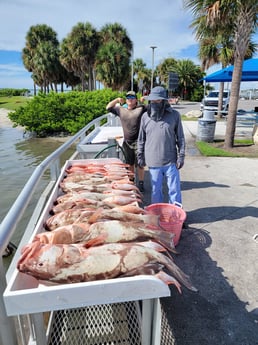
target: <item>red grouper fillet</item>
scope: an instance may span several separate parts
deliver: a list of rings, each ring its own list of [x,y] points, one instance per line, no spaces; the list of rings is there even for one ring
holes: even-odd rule
[[[174,263],[172,259],[161,252],[166,249],[155,242],[131,243],[115,243],[86,248],[82,245],[77,244],[69,245],[61,244],[63,245],[42,244],[38,241],[29,244],[24,247],[22,251],[22,255],[17,265],[17,269],[21,272],[31,275],[38,279],[61,283],[71,283],[92,281],[102,279],[109,279],[119,277],[131,271],[135,271],[137,268],[142,267],[144,272],[144,266],[151,264],[160,264],[165,266],[171,276],[188,288],[193,291],[197,291],[186,274]]]

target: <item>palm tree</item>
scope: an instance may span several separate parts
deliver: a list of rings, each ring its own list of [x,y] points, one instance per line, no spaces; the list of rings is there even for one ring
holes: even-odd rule
[[[168,89],[169,76],[169,72],[173,72],[177,63],[177,60],[173,58],[166,58],[156,67],[157,73],[159,77],[159,83],[165,85]]]
[[[169,74],[170,72],[174,72],[176,68],[177,60],[173,58],[166,58],[168,59],[164,59],[156,68],[156,72],[158,75],[160,84],[165,86],[168,90],[169,88]]]
[[[199,49],[199,57],[201,61],[201,67],[203,71],[204,71],[213,65],[221,63],[223,68],[232,63],[233,55],[232,46],[228,32],[223,32],[224,28],[221,26],[221,32],[216,32],[211,28],[207,25],[206,11],[202,9],[193,22],[191,26],[194,30],[197,38],[200,42]],[[218,106],[218,115],[221,116],[221,112],[222,108],[223,100],[224,83],[222,81],[220,84],[220,88]],[[204,86],[204,96],[206,89],[206,83]]]
[[[232,41],[228,35],[226,35],[226,39],[221,35],[214,36],[213,30],[206,29],[202,30],[202,37],[200,37],[199,56],[201,60],[202,64],[201,63],[202,70],[205,70],[212,66],[212,65],[221,63],[222,67],[223,68],[233,63],[233,56]],[[218,116],[222,117],[223,98],[224,86],[224,82],[220,82],[220,87],[218,105]]]
[[[118,88],[120,89],[127,86],[130,78],[130,61],[132,53],[133,46],[132,42],[129,37],[126,30],[122,25],[118,23],[108,24],[102,27],[100,31],[101,43],[99,50],[97,54],[95,63],[96,73],[97,79],[101,81],[106,87]]]
[[[199,52],[199,57],[201,61],[201,67],[203,71],[204,71],[213,65],[221,63],[223,68],[233,63],[233,58],[232,39],[228,32],[229,30],[225,31],[223,27],[219,27],[217,32],[207,25],[206,13],[203,9],[200,13],[192,23],[191,27],[195,30],[196,38],[200,41]],[[223,103],[223,98],[224,84],[222,81],[220,84],[220,88],[218,106],[218,116],[221,116],[221,112]],[[204,94],[205,92],[206,86],[205,84],[204,89]]]
[[[55,31],[50,27],[46,25],[38,25],[30,27],[30,28],[26,36],[26,45],[22,51],[22,57],[25,68],[30,72],[32,72],[32,77],[34,81],[34,94],[36,91],[35,85],[40,85],[45,91],[48,86],[49,82],[51,79],[50,75],[52,71],[56,68],[56,64],[58,60],[58,49],[59,43],[57,39],[57,35]]]
[[[230,0],[219,0],[215,1],[207,0],[184,0],[184,3],[187,8],[191,9],[196,21],[201,16],[206,16],[206,26],[211,30],[213,30],[215,38],[222,33],[224,38],[227,35],[232,38],[233,46],[233,55],[234,67],[231,86],[231,94],[228,112],[228,118],[225,139],[224,148],[232,148],[234,145],[234,139],[236,123],[236,118],[239,95],[242,73],[242,68],[244,59],[248,50],[248,46],[252,35],[257,27],[258,4],[257,0],[238,0],[233,2]]]
[[[59,53],[58,49],[49,42],[42,42],[38,44],[37,49],[35,53],[33,58],[34,64],[34,72],[42,82],[42,88],[45,93],[48,91],[50,86],[53,91],[54,88],[57,93],[58,71],[60,65],[58,53]]]
[[[199,56],[202,61],[202,68],[203,70],[207,69],[214,64],[221,63],[222,69],[234,63],[234,53],[233,42],[232,38],[227,35],[225,37],[221,37],[220,34],[216,44],[216,39],[210,36],[210,38],[201,40],[199,52]],[[223,117],[221,112],[223,104],[224,82],[220,82],[220,86],[218,108],[218,117]],[[245,59],[251,58],[257,49],[257,45],[254,42],[250,41],[249,42],[248,48],[245,55]]]
[[[97,79],[103,83],[105,87],[115,89],[122,89],[128,82],[130,78],[130,60],[127,52],[125,48],[122,44],[111,41],[111,42],[105,44],[100,47],[96,59],[96,69]]]
[[[211,26],[218,24],[218,20],[223,20],[227,23],[229,13],[234,21],[233,31],[234,41],[234,68],[232,77],[231,94],[229,106],[227,126],[226,128],[225,145],[226,148],[232,148],[234,145],[234,139],[236,123],[236,116],[239,97],[243,63],[251,36],[257,26],[258,4],[257,0],[238,0],[233,7],[231,1],[228,0],[221,4],[219,0],[211,6],[208,11],[208,16]]]
[[[87,22],[88,23],[79,23],[71,29],[73,30],[68,35],[62,42],[61,45],[60,59],[61,63],[69,72],[73,72],[76,76],[80,78],[83,92],[86,88],[86,77],[88,77],[87,85],[89,90],[93,90],[93,69],[95,61],[95,56],[99,46],[99,36],[97,31],[91,24]]]
[[[221,28],[220,32],[215,33],[212,29],[206,26],[206,15],[198,19],[200,20],[191,25],[196,29],[196,37],[200,40],[199,53],[199,57],[202,63],[202,70],[205,70],[212,66],[212,65],[221,63],[222,69],[234,63],[234,44],[232,36],[231,36]],[[245,59],[251,58],[256,50],[258,46],[250,40],[249,42],[248,48],[245,55]],[[220,85],[219,102],[218,107],[218,116],[221,116],[222,102],[223,100],[224,82],[221,82]],[[198,23],[201,24],[204,20],[205,25],[198,25]]]
[[[176,64],[172,69],[171,72],[173,72],[177,74],[179,79],[179,90],[181,87],[181,96],[184,100],[185,98],[189,99],[191,98],[191,94],[196,86],[198,81],[201,77],[202,74],[199,66],[196,66],[192,61],[188,59],[183,59],[185,60],[178,60]]]
[[[121,24],[117,23],[112,23],[114,24],[107,24],[102,27],[100,31],[102,44],[105,44],[110,42],[111,40],[122,44],[126,50],[129,56],[131,57],[133,46],[133,44],[128,35],[126,30]]]

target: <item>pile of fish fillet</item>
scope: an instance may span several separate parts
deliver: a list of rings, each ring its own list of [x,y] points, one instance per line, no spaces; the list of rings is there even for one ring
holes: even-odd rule
[[[118,160],[110,160],[74,161],[66,168],[64,176],[59,186],[60,193],[53,203],[49,216],[46,220],[42,229],[35,236],[32,242],[23,247],[17,267],[20,272],[30,275],[41,281],[46,281],[56,283],[75,283],[135,276],[136,275],[152,275],[161,280],[166,284],[174,284],[181,294],[181,284],[193,291],[197,291],[186,274],[175,264],[171,253],[176,253],[172,233],[166,231],[159,226],[159,217],[149,213],[139,206],[142,202],[142,194],[130,179],[131,175],[128,165]]]

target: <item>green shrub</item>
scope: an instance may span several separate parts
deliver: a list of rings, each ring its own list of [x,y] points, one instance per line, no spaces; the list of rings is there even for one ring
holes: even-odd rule
[[[22,96],[29,95],[30,93],[29,89],[18,89],[6,88],[2,88],[4,89],[0,89],[0,97],[4,97],[9,96],[7,97],[14,96]]]
[[[9,118],[13,121],[15,126],[19,125],[25,127],[26,131],[34,132],[41,137],[60,133],[64,133],[69,135],[73,135],[94,119],[102,115],[107,113],[106,108],[107,103],[114,98],[124,96],[120,93],[109,89],[104,90],[90,91],[83,92],[79,91],[73,91],[65,93],[57,93],[51,92],[48,94],[41,93],[33,98],[29,103],[24,106],[22,106],[15,111],[9,114]]]

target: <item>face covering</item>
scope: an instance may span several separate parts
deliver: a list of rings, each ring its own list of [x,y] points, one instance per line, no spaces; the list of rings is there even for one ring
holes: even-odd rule
[[[149,110],[148,112],[151,119],[157,122],[157,121],[161,120],[164,114],[165,108],[165,102],[161,101],[163,102],[157,103],[150,103],[149,106]]]

